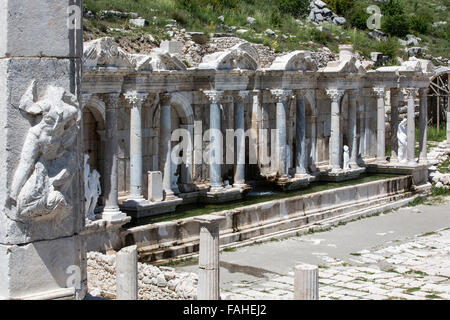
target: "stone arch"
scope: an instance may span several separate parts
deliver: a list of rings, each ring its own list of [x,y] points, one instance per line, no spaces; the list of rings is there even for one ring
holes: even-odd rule
[[[100,174],[100,182],[103,190],[105,190],[104,177],[104,156],[105,152],[103,143],[101,143],[103,134],[105,129],[105,105],[97,96],[93,96],[85,102],[82,112],[83,130],[83,136],[84,148],[83,153],[89,154],[89,163],[91,170],[97,170]],[[101,194],[99,201],[100,203],[104,203],[103,196]]]

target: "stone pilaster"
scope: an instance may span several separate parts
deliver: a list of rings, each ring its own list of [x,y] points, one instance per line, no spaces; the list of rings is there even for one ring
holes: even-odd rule
[[[342,151],[340,147],[340,103],[342,98],[344,94],[344,90],[332,89],[327,89],[327,94],[331,100],[331,124],[330,149],[330,167],[333,171],[337,171],[341,169]]]
[[[31,1],[1,0],[0,8],[0,164],[0,300],[41,299],[83,299],[86,292],[86,265],[84,244],[80,234],[84,227],[85,218],[83,198],[84,192],[82,134],[81,78],[83,46],[82,35],[82,1],[38,0]]]
[[[448,112],[447,113],[447,144],[449,144],[450,146],[450,111]]]
[[[116,297],[117,300],[138,300],[138,269],[137,246],[135,245],[133,246],[125,247],[118,252],[116,256],[116,288],[117,292]]]
[[[235,166],[234,185],[232,186],[241,188],[246,186],[245,181],[245,161],[246,157],[245,150],[245,128],[244,115],[245,101],[249,95],[249,91],[240,91],[234,98],[235,102],[234,107],[234,125],[236,141],[236,161]]]
[[[399,123],[399,105],[400,97],[399,99],[400,91],[397,89],[390,89],[391,99],[391,117],[390,121],[391,133],[391,155],[390,162],[398,162],[398,139],[397,135]]]
[[[373,88],[377,98],[377,161],[382,163],[386,162],[385,149],[386,149],[385,144],[385,101],[384,103],[385,95],[385,89],[381,87]]]
[[[428,96],[428,89],[423,89],[419,91],[420,97],[420,105],[419,128],[419,162],[424,163],[428,163],[427,150],[427,134],[428,112],[428,108],[427,104]]]
[[[358,146],[357,133],[357,92],[351,89],[348,94],[349,98],[349,106],[348,113],[349,111],[348,120],[348,136],[350,152],[350,163],[352,167],[357,167]]]
[[[211,192],[221,191],[223,187],[222,185],[221,170],[223,159],[223,146],[221,130],[221,112],[219,102],[222,93],[215,90],[204,91],[204,93],[209,100],[210,104],[210,180]]]
[[[213,215],[205,215],[194,218],[196,221],[200,223],[200,234],[199,257],[198,284],[198,300],[220,300],[220,274],[219,243],[220,223],[225,220],[225,217]]]
[[[171,96],[168,94],[161,94],[160,97],[160,151],[160,167],[163,174],[163,188],[165,195],[165,199],[174,197],[174,192],[172,189],[172,165],[173,165],[171,157],[171,136],[172,132],[171,123]]]
[[[142,158],[142,141],[143,137],[142,126],[142,105],[149,94],[140,93],[136,91],[128,91],[124,96],[131,108],[130,113],[130,194],[128,200],[139,201],[145,201],[142,192],[143,171]]]
[[[418,91],[415,87],[406,89],[407,95],[407,157],[408,165],[416,165],[415,154],[415,99]]]
[[[277,147],[279,151],[277,155],[276,161],[277,165],[278,173],[283,180],[288,178],[288,167],[286,154],[287,142],[287,129],[286,131],[287,123],[287,104],[288,98],[292,91],[289,90],[283,90],[278,89],[274,90],[271,90],[271,94],[273,95],[277,102],[276,103],[276,141]]]

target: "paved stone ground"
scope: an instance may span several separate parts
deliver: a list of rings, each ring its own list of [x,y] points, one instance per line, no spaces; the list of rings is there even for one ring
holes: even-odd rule
[[[221,253],[221,286],[224,299],[262,300],[267,299],[293,299],[293,266],[302,263],[309,263],[319,265],[320,299],[450,299],[450,196],[439,203],[418,206],[413,208],[407,207],[391,212],[349,223],[327,231],[243,248]],[[180,267],[180,271],[195,271],[196,264]]]
[[[319,291],[320,299],[327,300],[331,299],[348,300],[362,299],[367,300],[402,299],[450,299],[450,228],[432,233],[414,237],[408,241],[401,244],[392,244],[384,247],[371,250],[363,250],[352,254],[354,258],[352,264],[329,256],[325,254],[318,254],[323,261],[319,271]],[[233,289],[223,291],[224,299],[256,299],[260,300],[269,299],[292,299],[293,293],[293,273],[289,271],[288,275],[274,277],[268,280],[243,281]]]

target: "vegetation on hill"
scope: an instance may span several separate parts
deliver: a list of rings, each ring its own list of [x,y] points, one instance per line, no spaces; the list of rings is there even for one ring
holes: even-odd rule
[[[337,14],[345,17],[347,21],[343,27],[324,23],[321,29],[307,20],[310,0],[160,0],[84,0],[85,9],[93,12],[96,17],[85,22],[86,31],[99,36],[110,35],[116,37],[129,37],[150,34],[157,40],[170,38],[165,29],[166,25],[176,20],[178,27],[191,31],[201,31],[206,33],[227,32],[243,29],[248,31],[237,36],[254,43],[263,43],[278,52],[302,49],[313,50],[325,46],[336,52],[339,43],[352,43],[357,51],[368,58],[372,51],[382,52],[391,58],[391,63],[395,63],[395,57],[408,58],[397,38],[403,38],[410,33],[422,38],[421,47],[427,47],[429,53],[436,57],[450,58],[448,49],[450,21],[447,8],[450,4],[448,0],[389,0],[383,3],[369,0],[325,0],[329,8]],[[369,16],[366,10],[369,5],[380,5],[383,16],[381,30],[390,36],[385,43],[369,38],[366,22]],[[127,20],[111,16],[99,19],[101,10],[114,10],[128,12],[136,12],[151,23],[140,30],[133,27]],[[265,34],[267,29],[275,30],[276,36]],[[433,22],[445,21],[447,23],[432,27]],[[256,20],[252,23],[247,21],[248,16]]]

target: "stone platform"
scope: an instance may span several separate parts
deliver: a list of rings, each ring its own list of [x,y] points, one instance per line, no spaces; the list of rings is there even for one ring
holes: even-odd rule
[[[304,188],[305,188],[312,182],[317,181],[317,176],[315,176],[306,174],[304,175],[297,175],[293,178],[291,178],[285,181],[281,180],[277,181],[276,184],[276,188],[280,189],[283,191],[289,191],[298,190]]]
[[[170,213],[175,211],[177,206],[183,204],[183,198],[174,197],[167,200],[159,202],[151,202],[147,200],[138,202],[131,200],[122,202],[120,206],[121,211],[125,212],[130,216],[134,218],[143,218],[157,215],[166,213]]]
[[[324,172],[321,172],[320,179],[321,181],[336,182],[341,182],[356,179],[362,174],[366,172],[366,168],[354,168],[356,169],[342,170],[336,171],[328,170]]]
[[[248,190],[248,188],[237,188],[234,187],[230,188],[224,188],[218,191],[211,192],[207,192],[205,196],[200,199],[204,203],[223,203],[233,201],[240,200],[244,198]]]
[[[411,175],[413,178],[413,184],[417,186],[427,184],[428,180],[428,172],[429,164],[424,164],[418,163],[414,165],[410,165],[403,163],[397,162],[392,163],[373,163],[365,165],[368,173],[381,173],[394,174]]]

